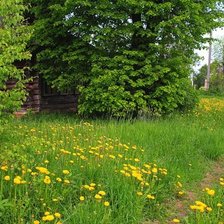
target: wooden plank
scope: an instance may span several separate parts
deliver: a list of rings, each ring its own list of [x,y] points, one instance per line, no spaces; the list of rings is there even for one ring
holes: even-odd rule
[[[40,95],[40,89],[37,88],[37,89],[32,90],[32,94],[35,95]]]
[[[31,97],[31,99],[36,100],[40,100],[41,98],[41,96],[39,95],[34,95],[29,97]]]

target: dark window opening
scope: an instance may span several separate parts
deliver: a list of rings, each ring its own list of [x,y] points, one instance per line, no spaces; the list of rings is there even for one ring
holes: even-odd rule
[[[41,79],[41,88],[42,96],[52,96],[65,95],[69,95],[74,94],[74,92],[70,90],[59,91],[58,89],[54,88],[51,87],[46,81],[47,80]]]

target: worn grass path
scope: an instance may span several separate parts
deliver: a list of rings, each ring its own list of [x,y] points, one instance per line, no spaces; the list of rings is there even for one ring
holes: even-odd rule
[[[175,213],[177,217],[183,218],[187,216],[189,212],[189,208],[190,204],[193,204],[200,196],[201,190],[205,189],[206,188],[213,188],[214,185],[224,173],[224,159],[218,159],[220,160],[214,162],[211,167],[210,171],[206,173],[206,174],[202,180],[197,184],[198,187],[191,190],[186,191],[185,195],[182,199],[174,201],[173,202],[173,209],[174,207],[176,211]]]
[[[141,224],[172,224],[175,222],[171,221],[177,217],[179,218],[177,219],[183,220],[189,215],[190,209],[190,205],[195,203],[194,202],[201,196],[201,191],[206,188],[213,188],[215,183],[219,180],[220,177],[224,175],[224,158],[220,158],[219,160],[212,163],[210,168],[201,181],[197,183],[195,187],[190,189],[186,190],[184,196],[180,198],[175,198],[174,200],[170,200],[166,202],[166,207],[170,214],[169,219],[161,221],[156,220],[152,221],[146,221]],[[188,185],[184,187],[188,188]]]

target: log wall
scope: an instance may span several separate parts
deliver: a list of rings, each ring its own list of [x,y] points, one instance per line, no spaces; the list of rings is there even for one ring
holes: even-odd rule
[[[77,95],[73,94],[69,94],[71,95],[61,95],[43,96],[41,98],[41,103],[40,108],[41,106],[41,111],[45,111],[60,112],[62,111],[67,112],[76,112],[77,110]]]
[[[62,111],[66,112],[70,111],[75,112],[77,111],[77,103],[78,99],[77,94],[59,94],[49,95],[47,96],[42,94],[42,91],[40,79],[38,77],[34,78],[33,79],[33,80],[26,84],[26,86],[28,94],[27,98],[23,105],[21,109],[21,111],[25,111],[30,110],[34,112],[38,112],[42,111],[49,112],[62,112]],[[15,85],[16,81],[11,80],[7,82],[7,87],[8,89],[12,89]]]

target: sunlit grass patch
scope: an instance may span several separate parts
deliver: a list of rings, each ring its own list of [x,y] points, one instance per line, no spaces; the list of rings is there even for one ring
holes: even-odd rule
[[[224,112],[224,99],[212,98],[201,98],[198,106],[195,111],[195,114],[198,115],[206,114],[210,113],[210,115],[215,114],[221,114],[218,112]]]
[[[224,101],[223,99],[211,98],[202,98],[200,101],[201,108],[205,110],[204,111],[208,112],[213,111],[224,111]]]

